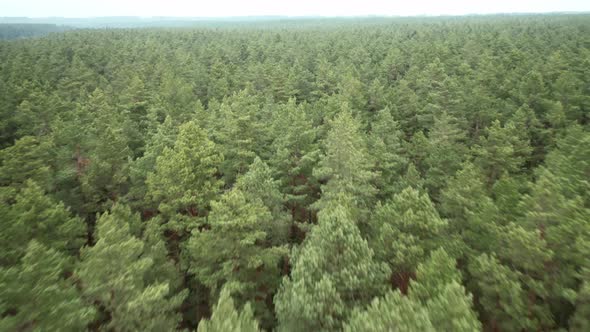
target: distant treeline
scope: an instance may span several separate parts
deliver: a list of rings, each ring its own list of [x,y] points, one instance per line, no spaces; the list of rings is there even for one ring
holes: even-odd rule
[[[0,39],[4,40],[9,39],[27,38],[32,37],[42,36],[50,33],[57,32],[63,32],[72,28],[65,26],[59,26],[55,24],[4,24],[0,23]]]

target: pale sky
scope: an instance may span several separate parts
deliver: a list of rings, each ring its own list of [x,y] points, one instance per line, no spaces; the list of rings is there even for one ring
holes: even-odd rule
[[[181,16],[190,17],[249,16],[276,15],[295,16],[315,15],[328,16],[382,15],[386,16],[433,15],[457,15],[468,14],[542,12],[565,11],[590,11],[590,0],[489,0],[485,1],[473,0],[344,0],[331,1],[309,0],[141,0],[0,0],[0,17],[20,16],[37,17],[48,17],[52,16],[69,17],[130,16]]]

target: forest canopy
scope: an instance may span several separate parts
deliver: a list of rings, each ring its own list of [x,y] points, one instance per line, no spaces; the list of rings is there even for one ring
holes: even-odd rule
[[[280,19],[245,22],[212,22],[190,27],[168,28],[59,30],[43,37],[0,41],[0,331],[543,331],[590,331],[590,15],[552,14],[414,18]],[[0,36],[37,35],[37,31],[15,26]]]

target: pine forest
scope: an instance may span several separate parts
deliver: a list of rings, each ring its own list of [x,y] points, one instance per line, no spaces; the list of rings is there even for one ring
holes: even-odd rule
[[[53,26],[0,25],[0,161],[0,331],[196,331],[200,332],[261,331],[590,331],[590,14],[554,14],[387,18],[314,18],[213,22],[193,26],[77,29]]]

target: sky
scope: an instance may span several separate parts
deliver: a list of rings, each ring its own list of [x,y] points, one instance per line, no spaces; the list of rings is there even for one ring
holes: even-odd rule
[[[277,15],[286,16],[359,16],[372,15],[395,16],[430,15],[453,15],[474,14],[573,11],[590,11],[590,0],[417,0],[335,0],[330,1],[314,0],[0,0],[0,17],[50,17],[54,16],[63,17],[135,16],[151,17],[156,16],[204,17],[251,16]]]

